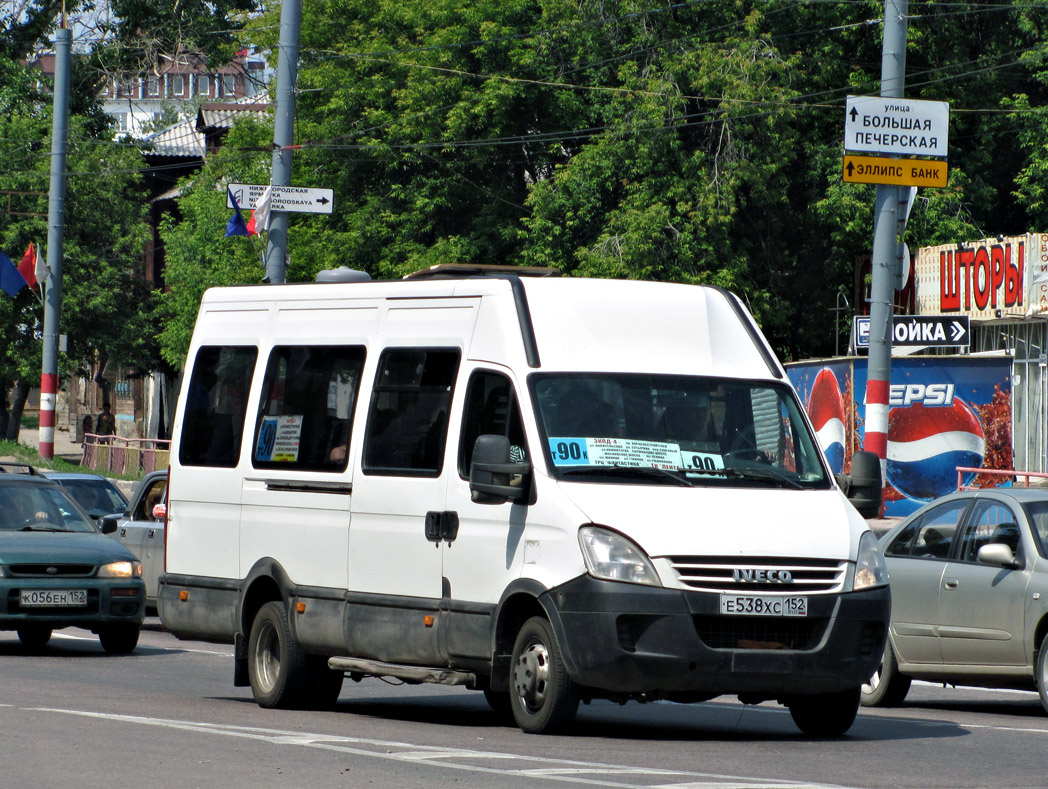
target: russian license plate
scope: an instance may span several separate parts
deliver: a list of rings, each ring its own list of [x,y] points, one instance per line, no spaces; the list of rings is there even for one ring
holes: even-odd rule
[[[41,589],[37,590],[21,590],[20,605],[24,607],[75,607],[87,605],[87,590],[60,590]]]
[[[720,594],[720,613],[734,615],[774,616],[793,617],[807,617],[807,597],[795,597],[764,595],[742,595]]]

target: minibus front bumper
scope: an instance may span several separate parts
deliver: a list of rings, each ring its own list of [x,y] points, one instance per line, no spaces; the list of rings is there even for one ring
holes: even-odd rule
[[[721,615],[719,593],[677,590],[606,581],[582,576],[547,592],[546,607],[560,642],[567,672],[578,685],[614,694],[687,695],[753,694],[770,698],[797,693],[828,693],[857,687],[868,680],[882,658],[890,611],[890,590],[885,586],[849,593],[807,595],[807,617]]]

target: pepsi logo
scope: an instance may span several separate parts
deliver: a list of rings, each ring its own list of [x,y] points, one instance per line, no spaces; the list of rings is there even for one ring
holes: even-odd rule
[[[844,467],[846,438],[845,419],[846,411],[836,377],[829,368],[823,368],[816,376],[809,394],[807,409],[815,430],[819,444],[825,455],[834,474],[842,473]]]
[[[898,492],[911,499],[928,501],[957,489],[957,466],[981,468],[985,451],[985,435],[978,418],[972,408],[959,398],[955,398],[950,406],[928,407],[921,403],[891,409],[889,416],[886,469],[887,480]],[[967,485],[976,474],[968,472],[961,481]]]

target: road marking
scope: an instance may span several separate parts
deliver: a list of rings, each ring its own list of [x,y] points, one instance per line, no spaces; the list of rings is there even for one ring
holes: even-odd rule
[[[173,647],[152,646],[140,643],[140,646],[146,646],[150,649],[175,652],[214,655],[224,657],[235,657],[232,652],[212,650],[193,649],[185,647]],[[97,640],[97,636],[82,636],[65,633],[55,633],[52,638],[82,641],[93,641]]]
[[[265,741],[273,744],[309,747],[395,761],[430,764],[436,767],[511,777],[558,781],[602,786],[656,789],[828,789],[837,785],[626,766],[457,748],[449,748],[400,742],[252,727],[55,708],[32,707],[24,710],[101,719],[114,722],[162,727],[213,735],[220,735]],[[518,768],[486,766],[472,762],[513,761],[521,763]],[[637,780],[628,782],[611,780],[612,775],[624,778],[635,775]],[[525,765],[536,763],[543,766],[529,767]],[[667,783],[673,777],[681,780]],[[650,784],[646,779],[658,780]]]

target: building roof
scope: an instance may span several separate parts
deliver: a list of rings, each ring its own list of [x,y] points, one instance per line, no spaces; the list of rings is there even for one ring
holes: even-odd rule
[[[196,121],[196,128],[201,131],[210,130],[227,130],[231,128],[235,119],[246,114],[254,115],[260,118],[265,118],[270,104],[247,100],[241,100],[236,102],[217,102],[203,103],[199,108]],[[257,97],[249,97],[249,99],[257,99]]]
[[[168,127],[147,137],[146,141],[152,145],[154,150],[150,151],[150,156],[197,157],[203,159],[206,151],[204,134],[197,130],[196,119],[189,119]]]

